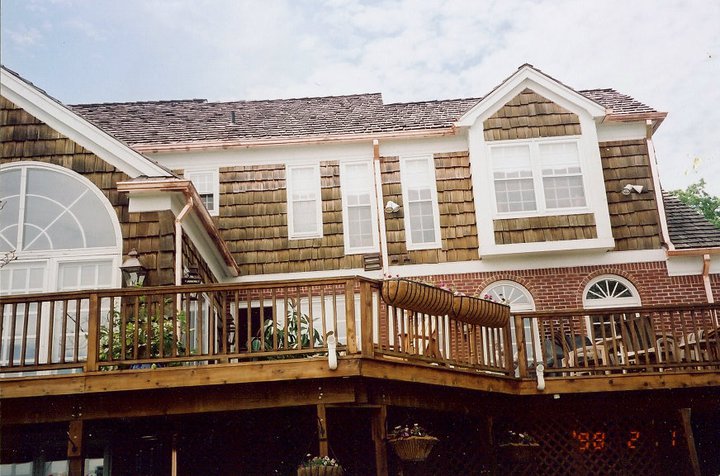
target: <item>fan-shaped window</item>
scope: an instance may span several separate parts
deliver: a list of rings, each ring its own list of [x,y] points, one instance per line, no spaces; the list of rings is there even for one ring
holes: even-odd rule
[[[483,291],[482,296],[489,296],[496,302],[501,302],[511,306],[511,312],[526,312],[535,310],[534,302],[531,294],[524,286],[512,281],[505,280],[494,282]],[[540,339],[538,333],[538,327],[536,318],[524,318],[525,347],[528,367],[533,367],[535,362],[541,360]],[[517,341],[515,329],[515,321],[511,318],[510,320],[513,354],[517,355]]]
[[[491,284],[482,294],[491,296],[494,301],[508,304],[511,308],[511,310],[516,312],[531,311],[535,309],[534,303],[531,294],[522,286],[517,283],[510,281],[498,281]]]
[[[638,306],[641,304],[639,296],[634,286],[627,280],[619,276],[610,276],[606,275],[593,279],[586,287],[583,296],[584,308],[597,308]]]
[[[118,284],[117,267],[120,257],[121,245],[119,224],[112,206],[98,188],[85,178],[67,169],[57,166],[32,162],[20,162],[0,166],[0,256],[11,254],[16,258],[0,269],[0,294],[14,294],[30,292],[106,287]]]

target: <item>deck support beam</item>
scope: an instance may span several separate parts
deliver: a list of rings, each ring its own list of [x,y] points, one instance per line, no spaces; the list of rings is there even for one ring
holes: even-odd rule
[[[319,456],[324,457],[329,455],[329,447],[327,431],[327,419],[326,404],[319,404],[316,406],[317,412],[317,428],[318,436]]]
[[[377,409],[373,409],[371,420],[371,431],[374,444],[376,469],[376,476],[388,476],[387,457],[387,446],[386,444],[387,436],[386,432],[387,428],[387,405],[380,405]]]
[[[68,441],[67,454],[70,476],[83,476],[84,472],[83,443],[83,420],[73,420],[69,422],[68,437]]]

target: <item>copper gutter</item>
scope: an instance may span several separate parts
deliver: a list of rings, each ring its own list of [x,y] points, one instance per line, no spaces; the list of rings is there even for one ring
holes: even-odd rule
[[[205,208],[196,205],[202,203],[200,198],[190,180],[182,180],[173,178],[163,179],[154,179],[127,181],[118,183],[118,192],[147,192],[151,191],[180,192],[184,194],[186,198],[192,200],[193,206],[201,223],[207,232],[221,254],[226,265],[230,268],[230,272],[232,276],[239,276],[239,269],[226,244],[220,235],[214,222],[208,212]]]

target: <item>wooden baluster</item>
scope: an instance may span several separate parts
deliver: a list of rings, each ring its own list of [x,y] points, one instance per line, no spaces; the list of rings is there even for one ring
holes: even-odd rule
[[[347,280],[345,284],[345,312],[347,332],[348,348],[348,354],[354,354],[358,352],[357,345],[355,323],[355,313],[354,290],[354,280]]]
[[[88,321],[87,354],[85,368],[86,372],[90,372],[98,370],[98,363],[99,357],[98,353],[99,341],[99,325],[101,313],[101,301],[98,297],[98,293],[92,293],[89,297]]]

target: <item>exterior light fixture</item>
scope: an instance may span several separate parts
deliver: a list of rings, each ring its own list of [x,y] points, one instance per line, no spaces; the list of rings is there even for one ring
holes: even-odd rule
[[[628,184],[622,189],[621,193],[626,196],[627,196],[634,192],[639,194],[643,192],[645,186],[633,184]]]
[[[393,201],[388,201],[385,206],[385,212],[388,213],[395,213],[399,211],[400,209],[400,205],[399,205]]]
[[[138,252],[134,248],[128,253],[128,257],[120,267],[126,287],[141,287],[145,282],[148,272],[148,270],[138,258]]]
[[[198,267],[188,267],[185,271],[182,281],[182,285],[195,285],[202,284],[202,279],[198,272]],[[198,292],[190,292],[189,297],[191,301],[197,301],[198,297]]]

